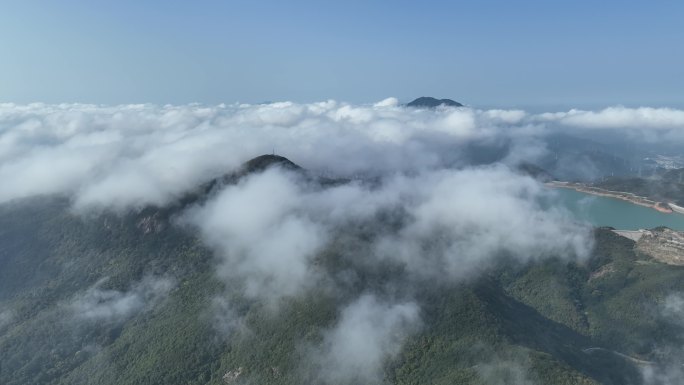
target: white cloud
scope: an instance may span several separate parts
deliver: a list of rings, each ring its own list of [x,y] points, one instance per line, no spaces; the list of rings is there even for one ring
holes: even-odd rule
[[[0,330],[9,324],[13,321],[15,317],[15,312],[10,309],[4,309],[0,308]]]
[[[305,210],[307,202],[301,190],[288,173],[273,168],[263,173],[251,177],[235,186],[228,186],[216,197],[205,205],[189,213],[185,220],[198,226],[207,243],[214,246],[224,259],[219,274],[228,279],[246,278],[246,291],[249,296],[275,297],[296,295],[304,286],[313,284],[311,258],[325,243],[325,233],[309,216]]]
[[[522,260],[527,260],[549,256],[587,257],[592,247],[590,229],[573,222],[566,213],[542,208],[538,201],[549,192],[535,180],[517,175],[502,167],[489,167],[459,171],[440,171],[410,179],[396,179],[387,189],[404,191],[408,197],[405,205],[410,221],[397,233],[386,237],[378,246],[379,254],[407,265],[411,271],[433,277],[465,278],[476,270],[484,268],[498,256],[502,254],[511,255]]]
[[[599,111],[593,111],[571,110],[565,113],[561,113],[553,115],[542,115],[542,117],[549,117],[568,125],[592,128],[644,128],[667,129],[675,128],[684,129],[684,111],[667,108],[657,108],[643,107],[637,108],[615,107],[610,107]]]
[[[522,115],[520,111],[484,111],[467,108],[424,110],[409,109],[399,106],[393,97],[372,105],[352,105],[333,101],[305,104],[287,102],[262,105],[174,106],[138,105],[104,106],[76,104],[32,104],[28,105],[0,104],[0,179],[4,181],[0,194],[0,202],[40,194],[65,194],[73,198],[78,208],[100,207],[122,209],[166,203],[202,182],[231,170],[247,159],[274,150],[309,168],[341,174],[376,173],[419,170],[443,166],[458,158],[457,147],[471,141],[503,136],[513,138]]]
[[[399,102],[397,98],[391,97],[383,100],[374,104],[374,107],[395,107],[399,105]]]
[[[682,365],[682,357],[684,357],[684,347],[680,345],[682,338],[682,334],[675,338],[671,338],[663,345],[654,347],[654,351],[658,357],[657,362],[639,367],[643,378],[643,383],[647,385],[670,385],[681,384],[684,373],[684,368]],[[674,292],[666,296],[659,309],[660,316],[669,323],[669,328],[676,327],[681,332],[684,327],[684,295],[680,292]]]
[[[244,320],[236,311],[233,306],[233,305],[227,296],[218,296],[213,298],[211,309],[210,307],[212,323],[215,329],[224,337],[229,337],[236,331],[240,331],[244,333],[249,333],[249,329],[245,325]]]
[[[100,288],[106,280],[102,280],[82,294],[74,298],[68,306],[76,318],[89,321],[122,322],[157,303],[167,295],[173,286],[173,282],[169,279],[148,276],[134,285],[127,291],[110,290]]]
[[[678,321],[684,319],[684,296],[678,293],[674,293],[667,296],[664,303],[663,308],[663,313],[666,317],[670,317]]]
[[[495,122],[500,122],[510,124],[516,124],[522,122],[524,118],[528,116],[526,112],[522,110],[512,110],[492,109],[492,110],[483,111],[483,115]]]
[[[590,228],[572,221],[568,213],[542,208],[539,200],[551,193],[534,179],[521,176],[502,166],[475,169],[431,171],[412,176],[387,177],[374,187],[353,183],[327,188],[311,184],[295,174],[278,169],[271,169],[248,177],[236,185],[227,186],[215,197],[202,206],[190,210],[184,220],[198,227],[205,241],[216,249],[223,262],[219,274],[226,279],[244,279],[250,296],[272,299],[296,294],[319,283],[321,272],[313,263],[316,256],[341,227],[367,223],[381,231],[382,237],[371,241],[375,246],[370,255],[348,255],[367,263],[389,260],[406,266],[408,274],[416,278],[445,279],[461,279],[489,266],[502,253],[524,261],[549,256],[585,258],[592,247]],[[376,214],[383,212],[404,212],[403,225],[397,228],[378,220]]]
[[[646,107],[632,108],[618,106],[603,109],[599,111],[589,111],[573,109],[566,112],[544,113],[531,118],[540,122],[555,123],[563,126],[586,130],[595,130],[610,131],[619,136],[628,135],[635,139],[653,142],[659,142],[675,140],[679,142],[684,141],[684,111],[679,109]]]
[[[364,295],[342,310],[338,323],[324,334],[323,344],[310,352],[310,359],[317,368],[320,379],[325,383],[341,384],[352,383],[380,383],[383,376],[383,364],[400,352],[406,337],[415,332],[420,326],[419,308],[414,302],[396,303],[387,303],[380,301],[374,295]]]
[[[528,359],[517,357],[508,358],[500,357],[496,355],[492,355],[491,359],[487,362],[478,364],[475,368],[481,380],[487,385],[534,385],[537,383],[530,379],[529,373],[530,371]]]

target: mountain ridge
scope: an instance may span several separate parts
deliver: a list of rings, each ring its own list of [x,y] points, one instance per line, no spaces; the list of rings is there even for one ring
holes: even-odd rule
[[[408,107],[423,108],[435,108],[443,105],[449,107],[463,107],[464,105],[460,103],[450,99],[438,99],[433,97],[429,97],[423,96],[415,99],[407,104]]]

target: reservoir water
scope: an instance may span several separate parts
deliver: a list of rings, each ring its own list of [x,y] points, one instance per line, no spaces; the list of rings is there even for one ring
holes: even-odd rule
[[[557,203],[565,207],[570,211],[580,220],[586,221],[598,227],[603,226],[609,226],[617,229],[628,230],[648,229],[660,226],[665,226],[675,230],[684,231],[684,215],[676,213],[661,213],[651,208],[637,205],[617,199],[578,192],[574,190],[562,188],[553,189]]]

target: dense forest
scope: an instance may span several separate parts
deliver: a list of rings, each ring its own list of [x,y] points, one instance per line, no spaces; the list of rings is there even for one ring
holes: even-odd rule
[[[676,294],[684,291],[684,268],[661,264],[634,251],[634,243],[606,229],[595,229],[593,250],[588,260],[574,261],[550,255],[542,259],[522,262],[503,253],[494,264],[467,279],[429,282],[407,276],[403,267],[392,263],[367,263],[347,256],[368,254],[368,241],[399,219],[380,215],[375,221],[342,228],[315,256],[315,267],[329,278],[328,285],[308,285],[300,294],[269,301],[245,294],[244,282],[218,279],[216,255],[177,217],[178,207],[148,207],[132,213],[75,214],[66,199],[40,197],[0,206],[0,384],[300,384],[304,383],[485,384],[626,384],[665,383],[679,368],[677,361],[684,337],[683,300]],[[352,372],[340,373],[331,370],[330,352],[345,342],[329,331],[333,325],[350,321],[365,333],[353,337],[366,339],[384,353],[377,374],[365,360],[342,355]],[[419,311],[408,305],[385,305],[397,296],[415,299],[422,305]],[[383,318],[364,318],[364,310],[384,310]]]

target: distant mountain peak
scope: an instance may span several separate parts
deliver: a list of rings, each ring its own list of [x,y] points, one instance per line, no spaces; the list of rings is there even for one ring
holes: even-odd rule
[[[242,164],[240,167],[219,177],[209,180],[188,193],[179,200],[178,204],[183,207],[202,201],[211,194],[224,186],[237,183],[241,178],[260,173],[272,167],[278,167],[287,170],[304,173],[304,169],[288,159],[284,157],[272,154],[265,154],[251,159]]]
[[[242,166],[242,173],[250,173],[263,171],[273,166],[278,166],[286,169],[293,170],[302,170],[302,168],[288,159],[284,157],[272,154],[267,154],[258,156],[246,162]]]
[[[451,107],[461,107],[464,105],[451,99],[438,99],[431,97],[420,97],[407,104],[408,107],[425,108],[434,108],[443,105]]]

